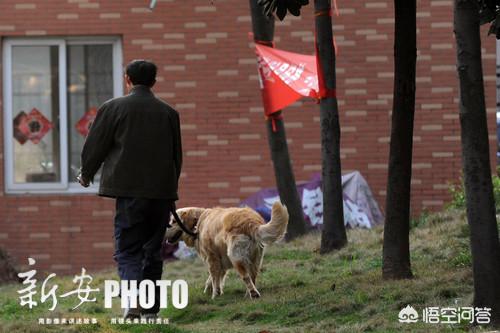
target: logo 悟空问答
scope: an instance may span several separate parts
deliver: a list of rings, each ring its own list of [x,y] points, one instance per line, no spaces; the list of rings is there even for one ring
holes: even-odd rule
[[[417,312],[412,306],[408,305],[400,311],[398,315],[399,322],[404,323],[416,323],[418,320],[419,316]]]

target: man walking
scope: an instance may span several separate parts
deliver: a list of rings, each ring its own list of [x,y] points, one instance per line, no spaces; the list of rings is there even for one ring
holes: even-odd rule
[[[78,179],[82,186],[88,186],[103,163],[99,195],[116,198],[116,213],[114,221],[115,252],[114,258],[118,265],[118,272],[121,280],[136,280],[138,284],[143,280],[161,280],[163,265],[160,250],[173,205],[178,198],[177,191],[182,162],[182,152],[179,114],[166,103],[155,97],[151,89],[156,81],[157,68],[155,64],[142,60],[135,60],[127,65],[125,77],[129,94],[106,102],[100,108],[87,136],[81,155],[81,172]],[[125,310],[125,318],[155,317],[159,311],[159,289],[157,287],[155,305],[150,309],[129,308]]]

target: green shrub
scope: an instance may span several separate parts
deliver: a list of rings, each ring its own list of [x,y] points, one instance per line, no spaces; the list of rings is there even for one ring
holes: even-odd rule
[[[460,251],[452,258],[450,262],[453,266],[458,267],[470,267],[472,264],[472,258],[470,250],[466,249]]]
[[[410,229],[414,229],[415,228],[424,226],[428,224],[428,221],[431,216],[431,214],[429,211],[425,210],[423,210],[419,216],[413,217],[411,218],[410,223]]]
[[[449,205],[450,208],[465,208],[466,206],[465,191],[464,186],[463,179],[461,179],[459,184],[451,184],[449,189],[452,199]],[[499,212],[500,210],[500,178],[497,174],[492,176],[493,189],[494,197],[496,205],[496,211]]]
[[[499,211],[500,205],[500,177],[496,175],[495,174],[492,178],[493,184],[493,188],[495,201],[497,209],[497,211]]]
[[[450,185],[449,191],[451,195],[451,201],[449,205],[452,208],[465,208],[466,205],[465,200],[465,192],[462,178],[459,184],[454,184]]]

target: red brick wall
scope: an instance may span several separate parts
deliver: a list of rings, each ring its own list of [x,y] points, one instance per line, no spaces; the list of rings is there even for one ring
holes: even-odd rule
[[[149,1],[45,0],[2,0],[0,4],[0,36],[35,36],[122,35],[125,62],[135,58],[150,58],[159,65],[159,81],[155,89],[156,94],[176,107],[181,114],[185,160],[180,192],[182,205],[236,205],[244,198],[262,188],[274,186],[274,177],[269,156],[254,55],[248,36],[251,27],[247,0],[215,0],[212,6],[208,0],[162,0],[153,13],[143,7]],[[393,75],[393,3],[387,0],[339,1],[340,17],[334,17],[334,29],[339,50],[337,68],[338,90],[342,131],[342,163],[344,171],[359,170],[366,177],[383,209],[385,198]],[[414,214],[423,208],[438,209],[448,200],[447,183],[459,179],[461,166],[457,100],[458,96],[451,0],[418,1],[419,48],[412,197]],[[18,264],[24,264],[28,255],[37,258],[39,267],[56,272],[77,272],[81,267],[96,268],[112,264],[113,241],[112,232],[113,201],[89,195],[7,195],[4,191],[4,154],[0,154],[0,244],[11,253]],[[309,101],[297,103],[285,111],[285,121],[297,181],[305,181],[321,169],[318,106]],[[277,47],[291,51],[313,53],[313,27],[312,6],[305,7],[302,18],[291,17],[276,25]],[[484,67],[491,142],[495,143],[495,41],[483,28]],[[3,126],[0,126],[0,140],[3,153]],[[492,159],[495,147],[492,143]]]

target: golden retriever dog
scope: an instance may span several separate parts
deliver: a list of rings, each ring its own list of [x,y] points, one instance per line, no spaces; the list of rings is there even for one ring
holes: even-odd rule
[[[257,276],[261,267],[265,247],[283,238],[286,232],[289,217],[287,207],[276,201],[272,208],[271,221],[266,224],[261,216],[251,208],[212,208],[208,209],[192,207],[178,209],[177,213],[187,228],[198,233],[198,237],[195,238],[183,232],[173,218],[171,222],[171,228],[167,229],[166,238],[169,243],[175,243],[182,239],[188,247],[193,247],[208,266],[209,275],[205,285],[205,294],[211,286],[212,290],[212,298],[222,294],[226,275],[228,270],[234,267],[246,286],[246,294],[252,298],[261,297],[255,285]]]

